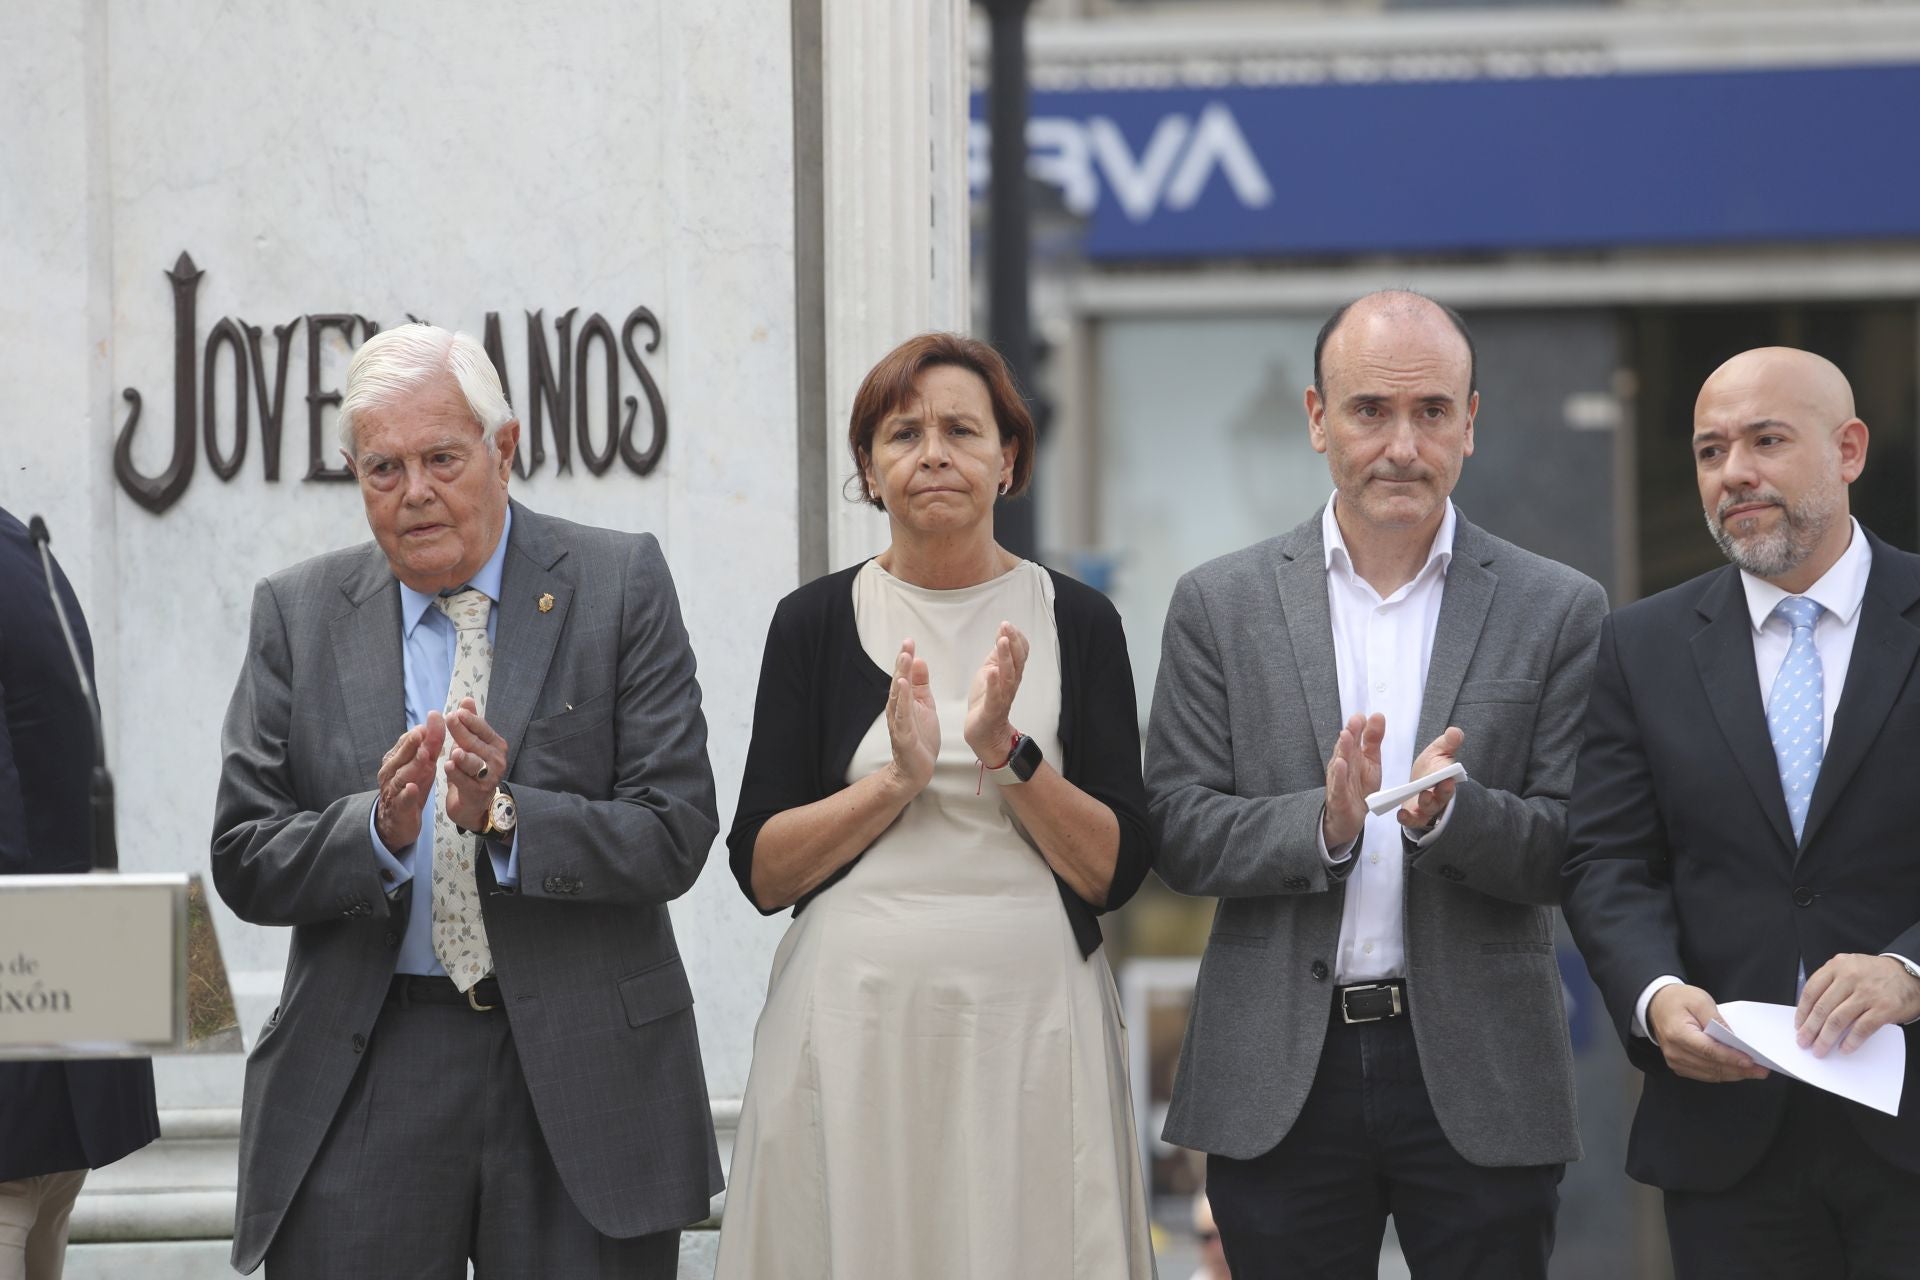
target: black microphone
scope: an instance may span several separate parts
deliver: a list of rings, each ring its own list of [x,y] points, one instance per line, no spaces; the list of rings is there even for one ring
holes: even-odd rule
[[[28,524],[29,539],[38,547],[51,601],[81,688],[87,700],[92,722],[95,750],[90,792],[92,868],[95,872],[118,872],[118,861],[115,822],[113,781],[106,762],[102,713],[93,683],[89,677],[56,583],[49,547],[50,533],[42,517],[34,514]]]

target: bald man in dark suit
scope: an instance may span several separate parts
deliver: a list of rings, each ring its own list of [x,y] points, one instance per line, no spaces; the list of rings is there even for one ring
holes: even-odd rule
[[[1865,470],[1869,436],[1842,371],[1812,352],[1770,347],[1733,357],[1706,381],[1695,406],[1691,451],[1708,527],[1731,564],[1617,611],[1604,626],[1570,808],[1565,914],[1633,1061],[1646,1075],[1626,1161],[1630,1176],[1663,1189],[1676,1275],[1747,1280],[1900,1277],[1920,1275],[1919,1041],[1908,1027],[1906,1104],[1895,1118],[1781,1077],[1707,1035],[1723,1001],[1795,1004],[1801,1044],[1818,1054],[1846,1054],[1880,1028],[1920,1019],[1920,876],[1910,800],[1920,743],[1920,558],[1882,542],[1850,515],[1849,487]]]

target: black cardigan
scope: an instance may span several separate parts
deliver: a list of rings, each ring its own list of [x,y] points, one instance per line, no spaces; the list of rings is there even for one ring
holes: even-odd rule
[[[807,583],[780,601],[770,627],[757,692],[752,734],[733,826],[727,836],[731,868],[748,899],[766,915],[780,909],[759,908],[751,887],[752,855],[760,830],[774,815],[841,791],[854,751],[887,703],[892,675],[874,664],[860,644],[853,605],[853,579],[863,566],[858,564]],[[1061,670],[1061,716],[1058,733],[1063,759],[1052,762],[1066,779],[1111,808],[1119,827],[1119,852],[1106,902],[1090,905],[1054,876],[1082,957],[1090,956],[1103,940],[1095,915],[1121,906],[1135,893],[1151,866],[1154,852],[1142,779],[1134,683],[1119,615],[1105,595],[1050,569]],[[796,916],[817,895],[846,875],[862,853],[794,904]]]

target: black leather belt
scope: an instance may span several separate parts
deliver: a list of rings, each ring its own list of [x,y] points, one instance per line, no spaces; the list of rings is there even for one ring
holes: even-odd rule
[[[1335,1007],[1346,1024],[1366,1023],[1404,1016],[1407,1012],[1405,981],[1396,979],[1370,983],[1356,984],[1335,988]]]
[[[424,1004],[465,1005],[481,1013],[501,1007],[502,999],[497,980],[492,977],[483,978],[466,993],[462,993],[450,977],[396,974],[390,983],[389,1000],[402,1005]]]

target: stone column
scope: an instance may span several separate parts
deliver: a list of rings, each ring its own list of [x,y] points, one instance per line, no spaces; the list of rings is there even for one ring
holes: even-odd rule
[[[817,470],[825,489],[825,559],[815,572],[842,567],[885,546],[886,518],[870,507],[841,499],[853,469],[844,440],[857,385],[874,362],[904,338],[928,329],[969,329],[969,208],[966,175],[967,69],[964,0],[929,0],[912,4],[871,0],[796,0],[796,12],[807,8],[819,16],[822,257],[819,283],[824,335],[822,445]]]

